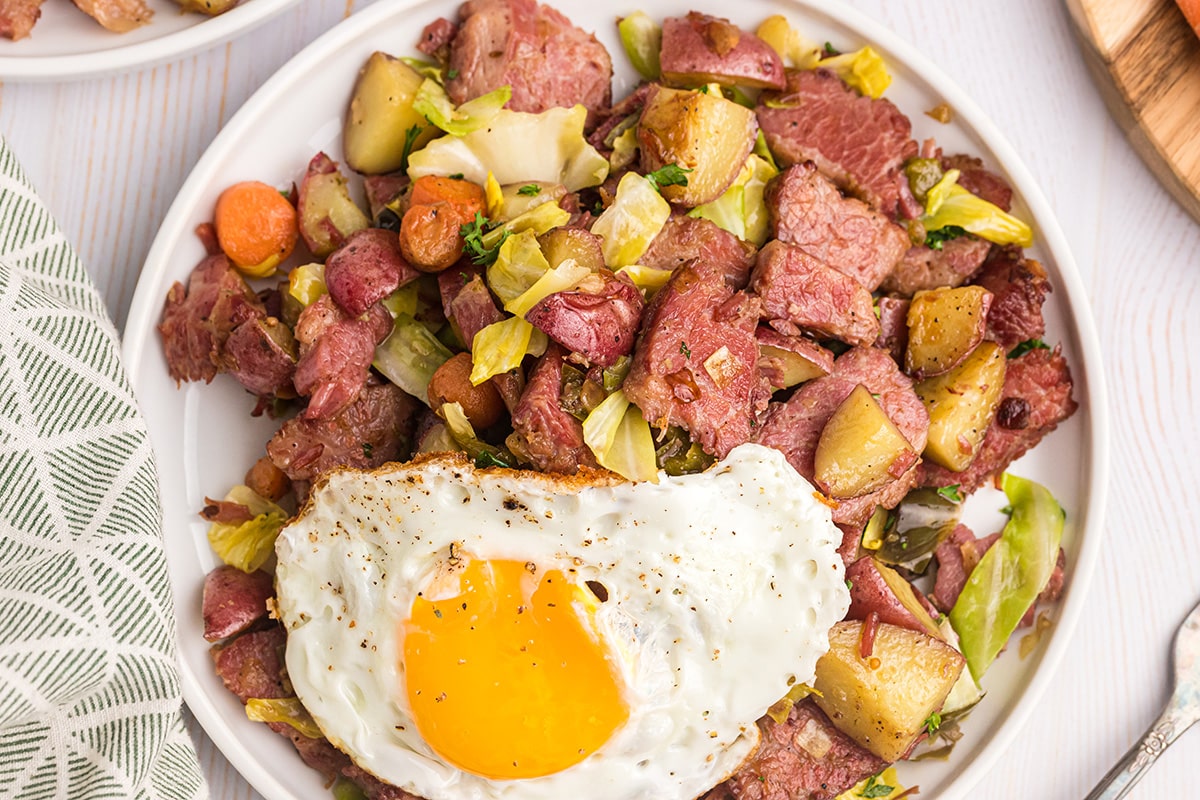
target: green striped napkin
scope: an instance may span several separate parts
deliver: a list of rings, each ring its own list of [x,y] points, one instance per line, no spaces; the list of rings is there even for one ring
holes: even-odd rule
[[[163,798],[189,800],[207,795],[194,749],[182,722],[173,610],[160,531],[160,510],[154,463],[146,430],[119,358],[118,337],[78,258],[34,192],[6,144],[0,138],[0,799],[21,800],[28,798]]]

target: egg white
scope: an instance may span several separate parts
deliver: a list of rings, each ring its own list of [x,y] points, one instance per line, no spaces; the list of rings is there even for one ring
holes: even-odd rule
[[[776,450],[745,444],[705,473],[631,485],[597,473],[572,478],[509,470],[476,470],[460,455],[442,455],[369,472],[336,471],[315,487],[305,511],[282,531],[277,543],[278,612],[288,631],[286,665],[297,695],[332,742],[372,775],[428,800],[559,799],[579,795],[616,800],[694,798],[735,771],[758,744],[757,719],[796,682],[812,682],[817,659],[828,649],[828,629],[845,615],[849,600],[837,548],[842,538],[813,489]],[[597,606],[594,621],[623,680],[630,718],[600,749],[573,767],[542,777],[497,782],[444,763],[420,737],[405,699],[400,630],[420,589],[453,553],[481,558],[531,561],[542,569],[559,569],[577,582],[600,581],[609,599]]]

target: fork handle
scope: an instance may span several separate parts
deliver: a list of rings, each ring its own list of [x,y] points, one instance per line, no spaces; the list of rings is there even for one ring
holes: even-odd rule
[[[1085,800],[1118,800],[1126,794],[1169,745],[1195,721],[1193,717],[1183,713],[1173,701],[1145,733],[1139,742],[1135,744],[1095,787]]]

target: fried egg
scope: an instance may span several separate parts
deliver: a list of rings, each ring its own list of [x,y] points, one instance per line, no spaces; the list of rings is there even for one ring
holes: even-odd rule
[[[691,799],[727,777],[752,753],[759,739],[756,720],[796,682],[812,683],[816,661],[828,648],[828,631],[848,610],[838,530],[808,483],[773,449],[744,444],[705,473],[630,484],[603,472],[567,477],[503,469],[476,469],[460,454],[431,457],[370,472],[336,471],[315,487],[303,513],[283,530],[277,542],[277,609],[287,630],[286,667],[296,693],[331,742],[379,779],[429,800],[560,800],[564,797]]]

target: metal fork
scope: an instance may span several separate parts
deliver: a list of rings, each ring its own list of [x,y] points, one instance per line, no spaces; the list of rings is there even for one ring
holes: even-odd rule
[[[1087,796],[1086,800],[1118,800],[1124,796],[1166,749],[1185,731],[1200,719],[1200,604],[1183,621],[1174,638],[1174,686],[1172,695],[1161,715],[1149,728],[1138,743],[1134,745]]]

